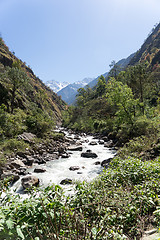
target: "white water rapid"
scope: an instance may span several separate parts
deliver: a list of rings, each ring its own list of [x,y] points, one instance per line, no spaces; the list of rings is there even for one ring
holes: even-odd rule
[[[95,166],[95,162],[101,162],[106,159],[111,158],[113,158],[115,154],[115,151],[110,149],[106,147],[104,147],[104,144],[100,144],[98,143],[98,139],[94,139],[92,138],[94,137],[85,135],[83,136],[79,136],[80,140],[77,140],[77,143],[81,144],[82,148],[83,148],[82,151],[67,151],[71,157],[67,158],[60,158],[40,165],[40,167],[44,168],[46,171],[43,173],[35,173],[34,170],[38,165],[34,164],[28,171],[34,176],[38,177],[40,180],[40,185],[45,186],[49,185],[50,184],[56,184],[60,185],[60,182],[66,178],[70,179],[74,182],[78,180],[83,181],[90,181],[96,177],[103,169],[103,168],[100,164],[96,165]],[[86,150],[91,150],[92,152],[97,154],[99,156],[96,158],[87,158],[81,157],[81,153],[88,151]],[[21,177],[12,187],[13,191],[14,190],[18,193],[23,193],[21,183]],[[72,171],[68,169],[72,166],[78,166],[79,168],[78,170]],[[73,185],[61,185],[63,188],[72,189],[73,189]],[[75,135],[74,134],[70,134],[67,132],[65,132],[66,136],[69,136],[69,137],[74,139]],[[93,141],[97,143],[98,144],[93,146],[88,144]]]

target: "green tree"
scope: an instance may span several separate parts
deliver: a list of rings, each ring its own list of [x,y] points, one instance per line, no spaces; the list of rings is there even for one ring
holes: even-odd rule
[[[132,90],[135,97],[140,99],[141,106],[141,110],[144,115],[145,107],[145,97],[147,97],[147,92],[148,84],[151,84],[152,86],[152,83],[149,83],[148,80],[149,73],[145,64],[138,64],[134,66],[128,68],[122,78]]]
[[[133,127],[136,114],[136,108],[138,105],[138,100],[135,100],[132,90],[127,85],[117,81],[113,78],[111,78],[107,86],[107,92],[106,96],[108,100],[108,101],[113,107],[117,108],[116,115],[116,117],[118,125],[125,123],[129,124]]]
[[[26,82],[28,78],[27,79],[27,74],[21,69],[20,62],[18,61],[14,63],[13,64],[12,68],[8,67],[7,70],[7,75],[10,81],[11,87],[11,113],[13,113],[15,101],[16,95],[19,88]]]
[[[106,80],[105,78],[102,74],[98,80],[97,86],[96,89],[96,95],[99,97],[103,95],[106,91],[106,89],[107,85]]]
[[[119,65],[113,60],[109,66],[111,69],[109,72],[109,77],[114,77],[116,80],[119,73],[120,73],[122,69],[121,69],[120,65]]]

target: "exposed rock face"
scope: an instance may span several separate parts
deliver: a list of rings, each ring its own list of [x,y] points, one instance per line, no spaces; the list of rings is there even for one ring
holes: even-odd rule
[[[23,188],[26,189],[28,188],[29,189],[33,187],[34,186],[38,186],[39,184],[39,179],[37,177],[33,176],[26,176],[22,178],[21,181]]]
[[[85,152],[81,154],[81,157],[88,158],[97,158],[98,157],[96,153],[90,152]]]
[[[67,178],[63,180],[59,183],[63,185],[72,184],[72,179]]]
[[[74,171],[79,170],[81,168],[78,166],[71,166],[69,169],[69,170]]]

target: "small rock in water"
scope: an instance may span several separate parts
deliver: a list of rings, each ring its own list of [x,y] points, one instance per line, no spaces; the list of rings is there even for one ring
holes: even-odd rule
[[[107,141],[109,142],[105,142],[104,147],[109,147],[107,148],[113,147],[113,141],[111,140]]]
[[[97,158],[98,157],[96,153],[90,152],[85,152],[81,154],[81,157],[90,158]]]
[[[99,144],[104,144],[104,140],[99,140]]]
[[[81,168],[78,166],[71,166],[69,169],[69,170],[74,171],[79,170]]]
[[[96,141],[92,141],[88,144],[91,145],[97,145],[97,142]]]
[[[71,156],[67,153],[65,153],[61,155],[61,158],[69,158]]]
[[[46,172],[46,169],[37,167],[37,168],[34,169],[34,172],[37,173],[41,173]]]
[[[101,163],[102,162],[98,161],[93,164],[95,165],[100,165]]]
[[[72,184],[72,179],[67,178],[63,180],[59,183],[63,185]]]
[[[73,146],[69,146],[68,149],[70,151],[82,151],[82,146],[80,145],[81,146],[71,145]]]

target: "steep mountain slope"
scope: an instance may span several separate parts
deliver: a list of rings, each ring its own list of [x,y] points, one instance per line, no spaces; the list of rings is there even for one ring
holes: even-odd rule
[[[76,82],[72,84],[70,84],[56,93],[60,96],[61,96],[61,97],[65,102],[69,104],[73,104],[75,100],[77,92],[78,89],[83,87],[87,85],[87,84],[93,80],[93,78],[86,78],[81,81],[77,82]]]
[[[60,121],[61,117],[61,110],[65,109],[65,104],[62,100],[37,77],[34,74],[32,70],[28,67],[27,67],[25,63],[18,59],[15,55],[10,52],[8,48],[5,44],[2,38],[0,38],[0,74],[1,72],[0,79],[0,93],[2,93],[0,99],[0,105],[5,104],[9,110],[11,96],[13,95],[12,91],[10,87],[10,82],[7,73],[8,69],[12,67],[13,63],[18,62],[19,66],[20,64],[20,69],[26,74],[27,78],[27,83],[26,85],[22,85],[17,91],[14,104],[16,108],[19,108],[27,111],[31,106],[32,105],[34,105],[42,110],[47,112],[51,114],[53,118],[57,121]]]
[[[152,32],[141,47],[137,52],[133,58],[131,59],[130,64],[130,65],[134,65],[139,62],[143,62],[146,61],[152,66],[158,63],[159,65],[160,61],[160,22],[152,31]]]

